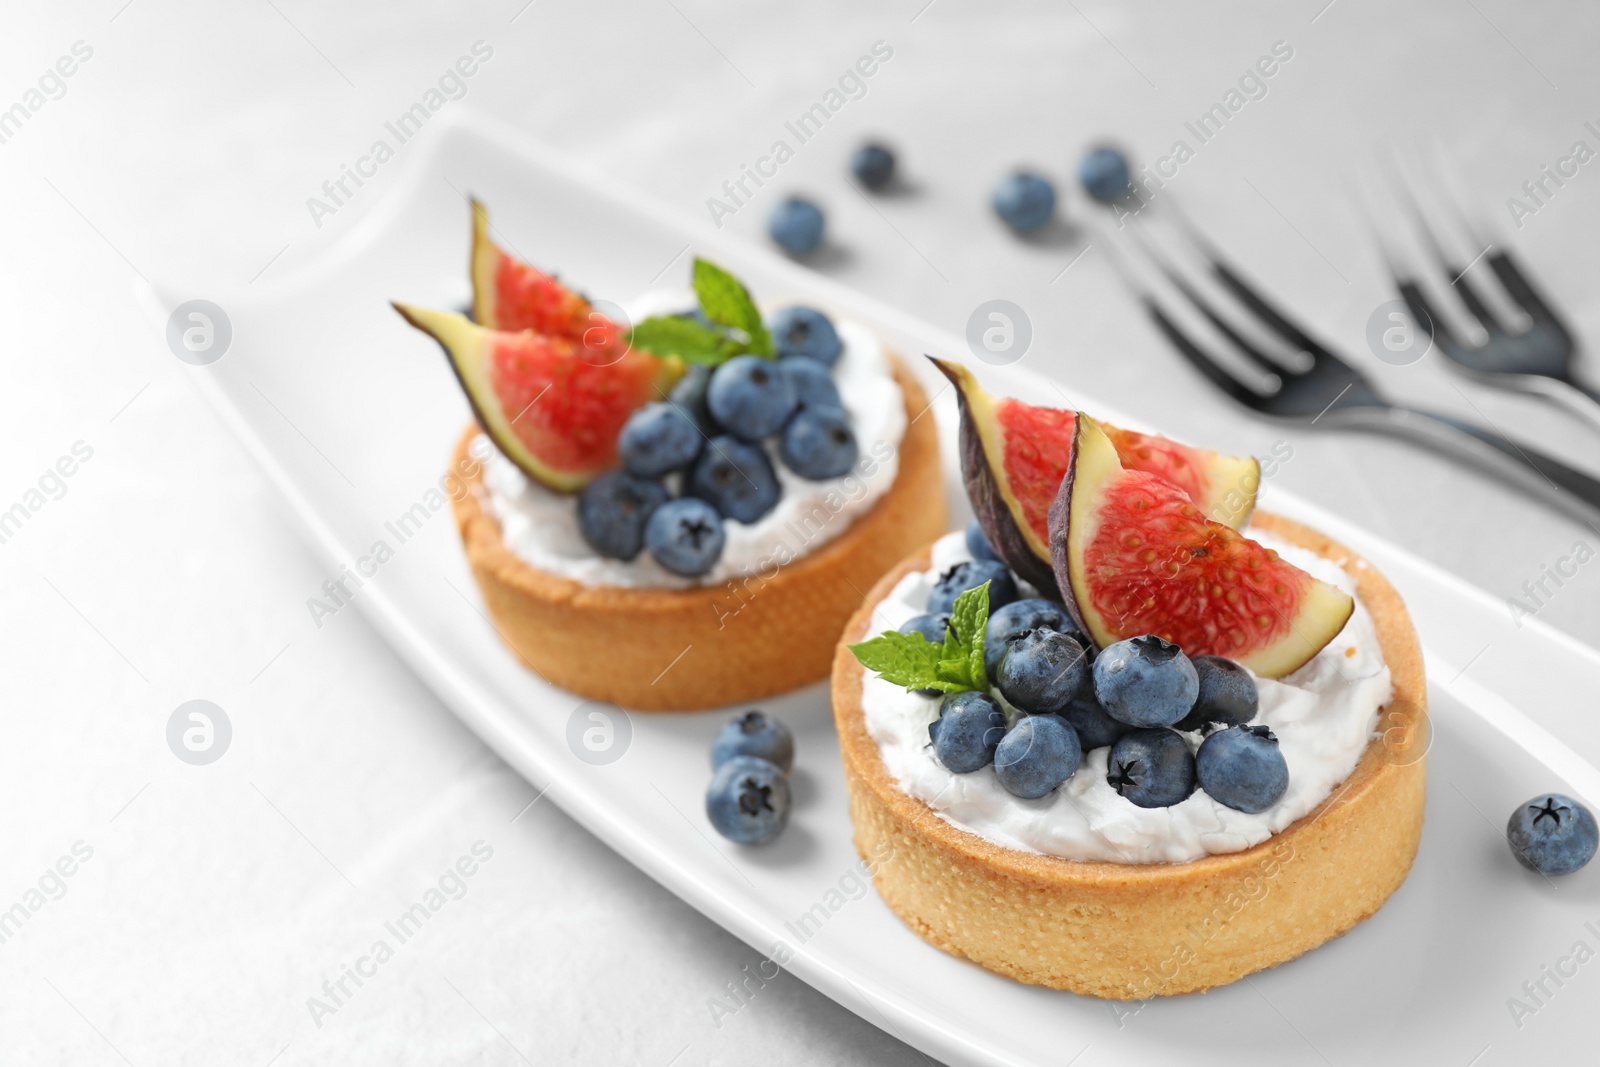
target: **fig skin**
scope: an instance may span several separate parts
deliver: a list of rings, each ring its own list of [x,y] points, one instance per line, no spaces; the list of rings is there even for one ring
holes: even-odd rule
[[[1057,585],[1063,605],[1089,643],[1099,646],[1073,594],[1068,561],[1068,548],[1071,502],[1077,464],[1070,461],[1061,485],[1048,513],[1047,522],[1053,569],[1052,577]],[[1072,449],[1075,457],[1080,437],[1084,431],[1084,419],[1078,419],[1074,426]]]

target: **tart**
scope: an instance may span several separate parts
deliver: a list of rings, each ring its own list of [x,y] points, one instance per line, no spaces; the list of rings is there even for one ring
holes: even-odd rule
[[[886,903],[916,934],[937,948],[1023,982],[1124,1001],[1209,989],[1294,958],[1369,918],[1404,881],[1418,846],[1422,826],[1425,772],[1419,744],[1425,735],[1425,686],[1420,648],[1402,599],[1378,572],[1347,549],[1301,524],[1259,512],[1251,525],[1338,564],[1354,581],[1356,597],[1370,614],[1394,690],[1377,718],[1382,732],[1371,739],[1348,778],[1310,812],[1251,848],[1175,863],[1129,863],[1075,860],[1003,846],[956,825],[907,793],[890,773],[866,722],[862,693],[867,672],[846,646],[869,635],[877,607],[908,574],[929,569],[930,549],[924,548],[881,579],[847,626],[833,665],[832,697],[857,848],[872,864],[875,887]]]

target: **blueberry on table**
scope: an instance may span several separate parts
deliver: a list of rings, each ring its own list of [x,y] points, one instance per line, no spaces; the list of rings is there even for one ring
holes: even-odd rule
[[[1284,796],[1289,782],[1288,768],[1275,735],[1265,725],[1231,727],[1212,734],[1205,739],[1195,756],[1196,774],[1200,787],[1215,800],[1227,807],[1251,814],[1265,811]]]
[[[730,758],[716,770],[706,793],[706,813],[714,828],[725,838],[742,844],[760,844],[772,840],[785,828],[789,814],[790,796],[786,776],[776,765],[764,759],[743,755]]]
[[[779,446],[779,455],[785,466],[803,478],[819,481],[840,477],[853,468],[859,456],[858,443],[845,413],[840,408],[820,407],[801,410],[791,418],[783,430]]]
[[[780,429],[795,410],[797,398],[788,378],[779,372],[775,361],[754,355],[741,355],[728,360],[713,371],[707,393],[707,404],[712,417],[731,434],[747,441],[759,441]]]
[[[629,473],[646,478],[655,478],[687,466],[697,458],[705,438],[693,418],[685,409],[666,402],[652,402],[638,409],[628,419],[618,436],[618,452],[624,467]]]
[[[1551,793],[1532,798],[1513,811],[1507,826],[1507,837],[1514,855],[1523,866],[1545,875],[1558,875],[1571,873],[1585,866],[1595,854],[1600,836],[1594,816],[1584,805],[1564,795]]]
[[[989,605],[991,613],[1016,599],[1016,587],[1009,570],[1002,564],[992,561],[968,561],[957,564],[943,573],[930,593],[926,609],[930,613],[948,613],[961,593],[989,582]]]
[[[1017,173],[1002,179],[993,190],[992,205],[995,212],[1008,227],[1018,234],[1031,232],[1044,226],[1054,213],[1056,196],[1053,186],[1048,180],[1032,173]]]
[[[844,409],[840,394],[827,366],[822,362],[806,357],[788,356],[777,359],[777,367],[779,374],[785,377],[795,395],[799,409],[820,408]]]
[[[794,743],[791,731],[783,723],[759,710],[751,710],[731,720],[719,731],[711,747],[711,763],[714,771],[733,758],[740,756],[749,756],[765,760],[787,775],[791,769],[794,758]]]
[[[942,701],[940,719],[929,726],[937,758],[951,772],[960,774],[974,772],[991,763],[998,745],[1006,732],[1005,716],[999,703],[987,694],[974,691],[963,691],[947,694]]]
[[[805,357],[831,367],[836,363],[842,351],[842,343],[830,319],[820,311],[807,306],[793,306],[779,310],[767,322],[767,328],[773,339],[777,355],[781,358],[795,356]]]
[[[1179,803],[1193,793],[1196,783],[1195,760],[1181,735],[1167,728],[1142,728],[1129,731],[1112,744],[1108,754],[1107,782],[1124,798],[1138,806],[1146,808],[1166,807]]]
[[[1001,661],[1011,641],[1026,631],[1040,629],[1072,634],[1076,637],[1076,628],[1063,606],[1056,602],[1038,598],[1030,598],[1009,603],[997,608],[992,605],[986,628],[984,651],[986,672],[991,678],[995,677]]]
[[[669,499],[667,490],[658,483],[621,471],[609,471],[595,478],[578,494],[577,511],[579,530],[585,541],[601,556],[625,560],[634,559],[644,546],[645,528],[652,513]]]
[[[1056,715],[1024,715],[1007,732],[995,751],[994,762],[996,775],[1002,786],[1013,795],[1027,799],[1036,799],[1051,793],[1077,771],[1082,755],[1080,741],[1072,727]]]
[[[725,533],[721,517],[715,508],[703,500],[687,497],[662,504],[651,516],[646,525],[645,540],[652,557],[667,570],[684,577],[695,577],[707,573],[720,558],[725,544]]]
[[[1126,195],[1131,187],[1130,173],[1127,161],[1120,151],[1107,147],[1102,147],[1089,152],[1080,163],[1078,173],[1080,183],[1093,199],[1106,203],[1112,202]]]
[[[895,168],[895,157],[887,147],[876,143],[869,143],[857,149],[851,157],[851,170],[855,177],[870,189],[880,189],[888,184],[893,177]]]
[[[1096,694],[1105,711],[1118,720],[1136,727],[1168,726],[1177,723],[1189,713],[1198,697],[1199,685],[1196,668],[1179,647],[1156,636],[1147,634],[1117,642],[1100,651],[1092,667]]]
[[[1066,706],[1082,684],[1086,668],[1084,649],[1072,636],[1050,629],[1027,630],[1013,639],[1000,661],[994,681],[1001,693],[1014,708],[1033,714],[1055,712]]]
[[[1203,655],[1190,658],[1198,677],[1198,694],[1195,704],[1186,716],[1176,724],[1175,729],[1190,731],[1197,730],[1208,723],[1218,723],[1226,726],[1245,725],[1256,716],[1259,706],[1258,688],[1252,674],[1239,663],[1220,656]]]
[[[803,256],[814,250],[821,242],[824,230],[824,215],[812,201],[798,197],[791,197],[777,204],[768,221],[769,236],[783,249],[794,256]]]
[[[769,512],[776,504],[780,495],[780,487],[766,453],[759,445],[747,443],[724,434],[707,442],[700,457],[691,469],[685,490],[686,494],[709,502],[724,518],[746,523],[753,523]]]
[[[968,524],[965,534],[965,542],[968,550],[974,559],[980,560],[999,561],[998,557],[987,538],[978,519],[973,519]]]

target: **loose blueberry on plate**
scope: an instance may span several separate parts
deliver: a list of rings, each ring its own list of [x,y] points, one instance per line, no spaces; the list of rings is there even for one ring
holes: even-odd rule
[[[775,838],[785,827],[789,813],[790,798],[787,780],[780,768],[765,759],[740,755],[729,759],[716,770],[706,793],[706,813],[714,828],[724,837],[742,844],[762,844]]]
[[[779,373],[775,361],[754,355],[741,355],[728,360],[713,372],[707,394],[707,404],[712,417],[730,433],[746,441],[759,441],[780,429],[795,410],[797,399],[787,377]]]
[[[1550,793],[1533,798],[1514,810],[1507,825],[1507,837],[1514,855],[1523,866],[1545,875],[1559,875],[1571,873],[1585,866],[1595,855],[1600,836],[1594,816],[1584,805],[1564,795]]]
[[[578,528],[585,541],[601,556],[625,560],[634,559],[644,546],[645,528],[652,513],[669,499],[667,490],[659,484],[621,471],[609,471],[592,480],[579,494],[577,504]]]
[[[1052,630],[1077,636],[1076,627],[1062,605],[1045,599],[1032,598],[1014,601],[997,609],[992,608],[986,626],[984,652],[986,672],[992,679],[996,675],[1000,662],[1012,640],[1028,630]]]
[[[929,614],[922,614],[909,619],[898,628],[898,632],[905,634],[916,633],[921,635],[929,642],[936,645],[943,645],[950,617],[946,614],[935,615]],[[939,695],[942,691],[935,689],[918,689],[912,690],[920,695],[931,696]]]
[[[1011,641],[1000,662],[995,681],[1000,692],[1013,707],[1031,714],[1055,712],[1066,706],[1082,684],[1086,666],[1083,648],[1072,636],[1052,630],[1038,629],[1023,632]]]
[[[664,503],[651,515],[646,525],[645,540],[653,558],[666,569],[680,576],[693,577],[703,575],[712,568],[720,557],[725,543],[725,533],[721,517],[709,503],[692,496]]]
[[[1096,694],[1104,710],[1116,719],[1136,727],[1167,726],[1182,720],[1196,702],[1199,684],[1196,669],[1179,647],[1156,636],[1147,634],[1117,642],[1100,651],[1092,667]]]
[[[1112,745],[1108,754],[1107,782],[1123,797],[1138,806],[1146,808],[1166,807],[1179,803],[1193,793],[1196,784],[1195,759],[1180,734],[1165,728],[1142,728],[1129,731]]]
[[[965,535],[965,542],[968,550],[974,559],[980,560],[999,561],[999,558],[990,544],[980,524],[977,519],[973,519],[968,524]]]
[[[819,361],[805,357],[784,357],[777,360],[778,373],[786,378],[795,395],[800,409],[832,408],[842,410],[843,406],[840,395],[827,366]]]
[[[1087,154],[1080,163],[1078,174],[1080,182],[1093,199],[1106,203],[1112,202],[1127,194],[1131,186],[1129,168],[1125,157],[1114,148],[1101,147]]]
[[[697,457],[705,438],[691,416],[682,408],[666,402],[652,402],[638,409],[628,419],[618,436],[618,453],[627,472],[645,478],[655,478],[687,466]]]
[[[1250,814],[1260,813],[1279,801],[1287,790],[1289,779],[1287,766],[1276,737],[1266,725],[1233,726],[1212,734],[1205,739],[1195,756],[1196,775],[1201,788],[1215,800],[1227,807]]]
[[[1085,751],[1111,745],[1133,728],[1113,718],[1104,711],[1095,695],[1091,672],[1086,671],[1084,681],[1067,705],[1057,713],[1075,730]]]
[[[794,758],[794,742],[792,732],[783,723],[759,710],[752,710],[731,720],[719,731],[711,746],[711,761],[714,772],[731,759],[741,756],[748,756],[766,760],[785,774],[790,773]]]
[[[695,422],[707,437],[714,436],[721,431],[710,413],[707,403],[707,393],[713,368],[705,365],[691,365],[668,395],[668,401],[692,417]]]
[[[946,694],[941,704],[940,718],[929,727],[937,758],[952,773],[968,773],[979,770],[993,761],[995,751],[1006,731],[1005,715],[999,703],[987,694],[974,691],[963,691]]]
[[[975,561],[960,562],[942,574],[931,591],[926,609],[930,613],[948,613],[961,593],[989,582],[989,603],[991,613],[1016,599],[1016,587],[1010,572],[1004,565],[994,561]]]
[[[824,229],[824,217],[820,209],[810,200],[797,197],[791,197],[779,203],[769,218],[768,225],[769,235],[784,250],[795,256],[803,256],[811,252],[820,244]]]
[[[1226,726],[1245,725],[1254,718],[1259,708],[1258,686],[1250,672],[1235,661],[1215,655],[1203,655],[1190,658],[1198,679],[1198,696],[1190,712],[1175,725],[1176,730],[1196,731],[1209,722]]]
[[[992,207],[1006,225],[1019,234],[1037,230],[1048,222],[1054,212],[1056,196],[1052,184],[1042,177],[1029,173],[1017,173],[1002,179],[992,193]]]
[[[1007,732],[995,751],[994,762],[996,775],[1002,786],[1013,795],[1027,799],[1037,799],[1053,791],[1076,772],[1082,756],[1080,741],[1072,727],[1055,714],[1022,716]]]
[[[724,518],[752,524],[771,510],[779,500],[780,488],[766,452],[758,445],[747,443],[724,434],[709,441],[691,470],[685,490],[687,494],[709,502]]]
[[[882,144],[868,143],[857,149],[851,157],[851,169],[856,178],[870,189],[877,190],[887,185],[893,177],[895,166],[895,158],[892,152]]]
[[[817,309],[803,306],[792,306],[779,311],[766,323],[780,358],[798,356],[815,360],[831,368],[836,363],[842,351],[842,343],[830,319]]]
[[[860,452],[854,433],[844,412],[837,408],[822,407],[800,410],[784,427],[779,446],[779,454],[786,467],[807,480],[821,481],[842,476],[854,466]]]

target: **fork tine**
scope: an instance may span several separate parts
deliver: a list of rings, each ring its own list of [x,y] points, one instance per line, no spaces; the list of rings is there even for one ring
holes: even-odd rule
[[[1559,319],[1517,264],[1509,252],[1497,250],[1486,257],[1492,270],[1511,299],[1534,321],[1550,325],[1569,335],[1564,323]]]
[[[1445,250],[1410,187],[1403,181],[1396,166],[1391,175],[1414,225],[1422,237],[1436,265],[1449,279],[1449,283],[1456,292],[1466,310],[1483,329],[1491,333],[1507,333],[1505,326],[1483,299],[1475,286],[1465,276],[1472,263],[1460,267]],[[1432,320],[1437,328],[1441,320],[1435,315]]]
[[[1158,329],[1179,352],[1183,355],[1213,384],[1236,401],[1248,407],[1262,409],[1262,396],[1239,381],[1175,323],[1152,296],[1144,294],[1141,298],[1148,314]]]

